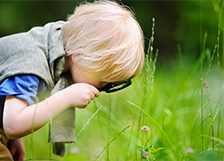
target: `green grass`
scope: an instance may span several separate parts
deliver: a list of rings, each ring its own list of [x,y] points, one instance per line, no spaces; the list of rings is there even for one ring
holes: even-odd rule
[[[223,29],[222,24],[222,9],[220,9],[217,39],[212,49],[206,47],[206,42],[208,33],[201,33],[201,52],[197,60],[193,62],[181,49],[181,45],[177,44],[177,58],[173,60],[172,65],[167,65],[161,66],[157,65],[158,51],[153,48],[155,21],[153,18],[152,33],[145,61],[145,66],[141,74],[133,80],[133,85],[124,90],[111,94],[101,93],[101,96],[94,101],[84,110],[77,109],[76,132],[78,136],[77,143],[70,144],[64,159],[51,153],[53,144],[47,143],[48,131],[48,125],[29,136],[25,137],[26,155],[27,160],[90,160],[191,160],[224,160],[224,119],[223,115],[224,111],[223,94],[224,87],[223,74],[223,63],[224,54],[220,52],[220,48],[224,46],[221,42]],[[141,131],[141,126],[147,126],[151,129],[148,131]],[[143,151],[149,157],[143,158]]]

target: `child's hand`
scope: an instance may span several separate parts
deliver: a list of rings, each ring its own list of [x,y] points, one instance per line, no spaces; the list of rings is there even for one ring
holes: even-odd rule
[[[24,146],[23,140],[21,137],[20,139],[12,140],[9,141],[8,146],[9,149],[14,160],[18,160],[19,161],[24,160],[25,149]]]
[[[64,90],[66,93],[67,101],[70,102],[70,107],[73,107],[84,108],[93,100],[100,95],[100,92],[93,86],[86,83],[77,83],[70,86]]]

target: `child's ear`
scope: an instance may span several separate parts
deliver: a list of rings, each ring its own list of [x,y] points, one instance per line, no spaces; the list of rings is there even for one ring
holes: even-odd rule
[[[82,54],[80,53],[73,53],[71,56],[72,62],[74,63],[81,60],[82,58]]]

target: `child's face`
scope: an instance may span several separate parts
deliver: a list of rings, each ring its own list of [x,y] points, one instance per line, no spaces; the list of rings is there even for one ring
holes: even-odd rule
[[[90,76],[83,71],[77,70],[71,70],[71,75],[74,82],[75,83],[87,83],[91,85],[92,85],[97,88],[101,88],[105,86],[108,83],[106,82],[102,82],[99,80],[99,76],[95,75],[96,76]]]

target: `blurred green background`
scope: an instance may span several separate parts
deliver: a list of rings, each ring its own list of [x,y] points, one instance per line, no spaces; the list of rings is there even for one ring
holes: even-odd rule
[[[102,107],[98,114],[96,114],[77,139],[78,143],[75,143],[64,160],[92,160],[126,127],[131,126],[111,143],[97,160],[202,160],[207,159],[214,160],[218,158],[222,160],[224,159],[223,151],[224,145],[221,141],[215,141],[215,151],[209,137],[213,136],[223,140],[224,132],[223,124],[224,122],[223,114],[219,110],[223,112],[223,104],[220,103],[223,98],[223,82],[224,78],[223,67],[223,55],[224,48],[223,37],[223,19],[219,24],[222,0],[138,0],[120,1],[116,2],[126,5],[134,11],[135,15],[143,30],[145,38],[145,50],[147,54],[149,40],[152,32],[152,18],[155,18],[155,23],[154,48],[159,50],[158,59],[149,63],[150,68],[147,70],[147,64],[140,75],[133,80],[133,85],[125,90],[110,95],[103,93],[84,110],[77,109],[77,125],[76,130],[78,134],[81,129],[98,108]],[[33,1],[29,0],[23,1],[0,0],[0,37],[20,32],[25,32],[35,26],[42,26],[49,22],[61,20],[66,20],[67,16],[73,13],[75,6],[83,2],[82,0]],[[26,159],[33,160],[44,160],[53,159],[60,160],[61,158],[52,154],[52,144],[47,143],[48,129],[48,124],[33,134],[24,138],[26,149]],[[151,143],[155,148],[162,147],[166,147],[160,153],[147,159],[142,159],[138,150],[138,146],[143,144],[147,137],[149,137],[148,147]],[[130,101],[145,110],[156,122],[154,122],[129,102],[117,98],[116,95]],[[217,41],[218,31],[220,31],[219,42],[219,46],[220,60],[217,59],[217,50],[212,60],[212,54]],[[204,53],[205,59],[201,60],[204,37],[205,33],[207,33],[206,43]],[[144,125],[150,126],[150,131],[144,134],[139,130]],[[209,93],[208,95],[202,81],[207,80],[209,85]],[[195,152],[192,154],[185,153],[187,148],[193,148]],[[211,135],[211,122],[214,123],[215,134]],[[202,137],[201,123],[205,126]],[[210,103],[207,96],[212,97],[212,101]],[[172,144],[170,144],[165,136],[165,133]],[[162,133],[158,125],[166,132]],[[153,60],[155,57],[155,50],[153,51]],[[204,114],[200,111],[202,105]],[[217,151],[218,156],[212,152]],[[210,106],[213,112],[210,114]],[[203,123],[200,120],[206,119]],[[219,60],[221,65],[217,65]],[[204,150],[209,153],[203,153]],[[156,68],[154,73],[153,68]],[[180,47],[178,50],[178,43]]]
[[[213,48],[216,40],[218,29],[217,24],[219,20],[219,7],[222,1],[208,0],[134,0],[116,0],[119,2],[130,7],[135,13],[138,21],[142,27],[145,36],[146,48],[147,48],[148,39],[151,35],[152,18],[156,18],[155,38],[154,47],[160,49],[158,61],[162,63],[171,63],[177,52],[177,44],[180,43],[182,50],[182,54],[186,54],[191,57],[192,61],[196,59],[200,52],[200,47],[201,33],[208,32],[208,39],[207,46]],[[0,0],[0,37],[11,34],[28,31],[31,28],[35,26],[42,26],[49,22],[60,20],[66,20],[67,16],[73,13],[75,6],[83,2],[82,0],[58,0],[54,1],[34,0],[27,0],[23,1],[19,0],[14,1],[12,0]],[[224,50],[221,47],[220,50]]]

